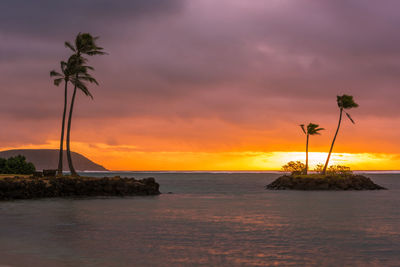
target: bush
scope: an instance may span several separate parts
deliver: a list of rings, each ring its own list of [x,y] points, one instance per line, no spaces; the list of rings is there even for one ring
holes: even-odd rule
[[[330,175],[351,175],[352,173],[351,168],[346,166],[340,165],[331,165],[327,170],[327,174]]]
[[[352,173],[351,168],[346,166],[340,165],[332,165],[326,170],[326,174],[331,175],[351,175]],[[319,173],[322,173],[324,166],[323,164],[319,164],[312,170]]]
[[[293,175],[294,174],[301,174],[305,169],[305,164],[299,161],[291,161],[286,164],[287,165],[282,166],[282,170],[285,172],[289,172]]]
[[[313,171],[320,173],[323,171],[324,165],[322,164],[317,164],[315,168],[314,167]]]
[[[0,158],[0,173],[3,174],[33,174],[36,170],[34,165],[30,162],[26,162],[26,158],[22,155],[18,155],[18,156],[7,158],[9,159]]]

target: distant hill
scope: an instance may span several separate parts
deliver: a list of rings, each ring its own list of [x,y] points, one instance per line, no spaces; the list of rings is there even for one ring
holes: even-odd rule
[[[35,166],[37,170],[50,169],[57,169],[58,165],[59,150],[53,149],[20,149],[18,150],[9,150],[0,152],[0,158],[7,158],[18,155],[22,155],[25,156],[28,162],[32,162]],[[95,163],[81,154],[75,152],[71,152],[72,158],[74,165],[75,169],[81,171],[108,171],[104,167],[100,165]],[[66,155],[66,151],[64,151],[63,166],[63,171],[68,171],[68,164]]]

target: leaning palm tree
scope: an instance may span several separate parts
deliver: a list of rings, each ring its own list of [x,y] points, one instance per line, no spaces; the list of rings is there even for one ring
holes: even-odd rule
[[[324,128],[319,128],[319,125],[317,124],[309,123],[306,128],[304,124],[299,125],[306,136],[306,163],[304,171],[304,175],[308,173],[308,152],[309,136],[312,135],[320,135],[320,131],[324,130]]]
[[[64,81],[65,86],[64,87],[64,102],[62,122],[61,135],[60,141],[59,160],[58,164],[57,173],[58,175],[62,175],[63,167],[63,145],[65,126],[65,121],[67,105],[67,94],[68,82],[69,84],[71,78],[74,74],[74,71],[76,71],[75,67],[75,59],[71,57],[67,62],[63,61],[62,60],[60,64],[61,68],[61,73],[57,72],[58,71],[52,70],[50,73],[50,77],[54,77],[54,85],[58,86]]]
[[[74,75],[70,82],[74,85],[74,89],[71,101],[68,120],[67,133],[66,143],[67,145],[67,157],[70,171],[72,176],[78,176],[78,175],[73,166],[72,159],[70,151],[70,138],[72,118],[73,111],[74,105],[77,89],[81,91],[87,96],[93,99],[93,95],[90,92],[87,87],[86,82],[94,83],[98,86],[98,82],[88,73],[88,69],[94,69],[89,66],[82,65],[85,60],[80,56],[80,62],[76,63],[78,64],[76,71]],[[76,58],[76,55],[71,56]]]
[[[326,162],[323,169],[322,174],[326,175],[326,172],[335,141],[341,124],[343,112],[344,112],[349,119],[354,125],[355,123],[353,119],[352,119],[350,115],[346,110],[358,107],[358,104],[354,102],[353,97],[353,96],[348,95],[344,94],[341,96],[337,96],[337,104],[339,108],[340,111],[339,120],[336,132],[334,136]]]
[[[80,89],[84,94],[93,98],[91,94],[86,86],[85,81],[97,83],[97,81],[87,73],[87,65],[86,68],[84,66],[80,74],[76,73],[72,81],[74,85],[74,90],[70,106],[67,133],[67,157],[70,171],[72,176],[78,176],[73,166],[70,148],[70,133],[72,116],[75,98],[77,89]],[[106,54],[101,47],[96,45],[96,40],[100,37],[94,37],[88,33],[79,33],[75,39],[74,45],[68,42],[65,42],[65,46],[73,51],[76,58],[82,61],[81,66],[87,60],[81,56],[86,55],[90,56],[97,55],[102,55]]]

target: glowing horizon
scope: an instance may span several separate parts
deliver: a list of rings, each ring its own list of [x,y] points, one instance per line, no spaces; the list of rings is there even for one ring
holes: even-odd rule
[[[104,144],[92,144],[78,143],[74,142],[71,146],[79,148],[73,151],[80,153],[99,164],[110,170],[117,171],[201,171],[279,171],[283,165],[290,161],[298,161],[305,162],[305,152],[298,151],[292,152],[277,151],[273,152],[248,151],[210,152],[170,151],[155,151],[151,152],[135,151],[136,147],[112,146]],[[349,167],[353,170],[399,170],[395,166],[400,166],[400,155],[396,154],[380,153],[339,153],[333,152],[331,158],[329,165],[344,165]],[[324,164],[327,156],[327,152],[309,152],[309,169],[313,170],[317,164]],[[29,145],[21,147],[14,147],[0,148],[1,150],[18,149],[56,149],[57,141],[52,141],[47,144],[39,145]]]

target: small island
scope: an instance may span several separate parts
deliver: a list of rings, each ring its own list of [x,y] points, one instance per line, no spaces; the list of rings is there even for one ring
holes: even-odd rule
[[[348,112],[348,110],[359,106],[354,100],[353,96],[344,94],[342,95],[337,95],[336,101],[339,109],[339,118],[337,128],[330,147],[325,164],[318,164],[314,170],[313,174],[309,174],[309,146],[310,136],[319,136],[324,129],[319,124],[313,123],[299,125],[306,138],[306,153],[305,164],[299,161],[291,161],[281,167],[284,172],[290,172],[290,175],[283,175],[265,187],[266,189],[277,190],[377,190],[386,188],[376,184],[369,178],[362,175],[353,174],[349,167],[340,165],[333,165],[329,166],[329,162],[331,157],[334,145],[342,122],[343,114],[354,124],[356,123]]]
[[[274,181],[266,186],[266,189],[275,190],[374,190],[387,189],[375,183],[371,179],[362,175],[356,175],[352,174],[343,176],[341,175],[328,175],[311,174],[307,175],[284,175],[278,178]]]
[[[326,174],[320,173],[324,166],[320,165],[315,169],[316,173],[306,174],[304,170],[305,165],[298,161],[296,162],[292,161],[282,167],[283,171],[289,172],[292,174],[286,174],[279,177],[271,183],[265,186],[266,189],[275,190],[351,190],[380,190],[385,188],[375,183],[369,178],[365,176],[357,174],[353,174],[349,167],[338,165],[333,165],[329,167]]]

